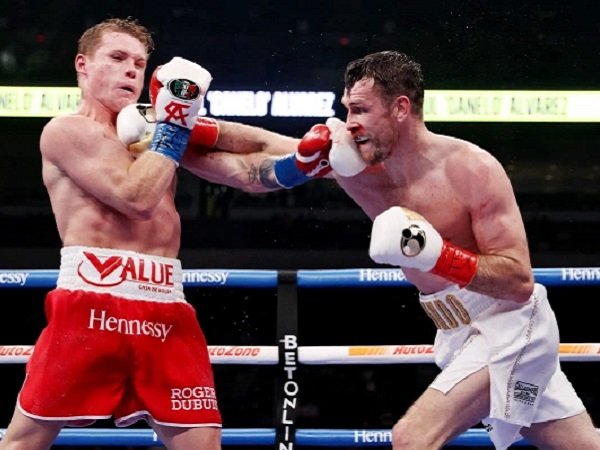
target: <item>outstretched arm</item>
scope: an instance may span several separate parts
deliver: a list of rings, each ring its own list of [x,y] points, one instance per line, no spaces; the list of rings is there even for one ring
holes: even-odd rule
[[[329,176],[333,167],[341,176],[352,176],[364,169],[366,165],[362,160],[350,135],[345,129],[345,123],[331,117],[326,124],[316,124],[300,140],[257,127],[234,122],[218,121],[212,118],[198,117],[192,129],[190,138],[181,165],[196,175],[215,183],[223,184],[250,192],[262,192],[298,186],[314,178]],[[118,115],[117,126],[119,137],[133,153],[141,153],[145,151],[154,131],[152,118],[153,112],[149,105],[134,104],[127,107]]]
[[[289,137],[260,128],[233,122],[221,121],[206,117],[198,117],[193,126],[187,148],[180,162],[181,166],[198,176],[212,182],[222,184],[251,192],[264,192],[283,188],[276,181],[273,170],[274,160],[294,154],[300,140]],[[132,104],[123,109],[119,114],[117,121],[117,131],[120,139],[133,154],[141,155],[148,149],[156,127],[155,112],[150,104]]]
[[[210,151],[203,145],[189,146],[185,157],[184,166],[197,175],[208,180],[235,187],[250,192],[260,192],[295,187],[312,179],[328,176],[334,168],[341,176],[352,176],[363,170],[366,166],[343,122],[331,117],[326,124],[316,124],[299,140],[260,128],[232,122],[218,122],[218,137],[213,145],[220,152]]]
[[[271,154],[267,146],[267,150],[250,153],[233,153],[225,150],[203,149],[198,148],[186,152],[182,161],[182,166],[194,174],[208,181],[225,185],[253,193],[265,192],[282,189],[282,186],[278,184],[275,178],[273,167],[276,160],[286,151],[291,155],[295,150],[296,144],[288,142],[287,146],[277,147]],[[237,149],[243,149],[245,144]]]
[[[263,128],[247,125],[240,123],[224,121],[218,120],[219,133],[213,150],[219,150],[234,153],[248,154],[249,153],[263,153],[269,156],[277,157],[286,155],[295,151],[301,139],[294,138],[270,131]],[[191,146],[188,150],[206,150],[206,147],[196,146]]]
[[[219,122],[219,135],[214,149],[210,149],[204,146],[190,146],[184,155],[183,166],[196,175],[212,182],[223,184],[250,192],[263,192],[294,187],[316,177],[322,177],[331,171],[328,157],[331,146],[330,133],[325,125],[316,125],[301,140],[289,137],[257,127],[231,122]]]

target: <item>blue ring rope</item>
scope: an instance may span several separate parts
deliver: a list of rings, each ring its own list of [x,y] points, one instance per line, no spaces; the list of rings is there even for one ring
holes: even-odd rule
[[[297,275],[298,286],[304,288],[379,287],[402,286],[410,286],[400,269],[382,268],[364,268],[360,269],[298,270]],[[205,269],[184,270],[183,283],[185,287],[219,287],[242,288],[276,288],[278,271],[274,270]],[[600,285],[600,267],[576,267],[572,268],[538,268],[533,270],[536,281],[547,286],[593,286]],[[48,270],[28,269],[12,270],[0,270],[0,288],[55,288],[59,270]]]
[[[91,446],[95,445],[112,446],[150,446],[160,444],[159,440],[151,429],[71,428],[64,428],[60,433],[54,443],[55,445],[74,446]],[[389,447],[391,443],[391,431],[387,429],[297,429],[296,434],[296,445],[301,446],[358,447]],[[275,441],[275,428],[233,428],[222,430],[222,442],[224,446],[233,445],[240,446],[263,445],[273,445]],[[473,428],[468,430],[448,443],[447,446],[463,446],[472,447],[492,445],[487,433],[484,429]],[[524,446],[529,445],[527,440],[523,439],[513,444],[515,446]],[[6,429],[0,429],[0,439],[3,435]]]
[[[323,270],[298,270],[298,286],[307,288],[374,287],[409,286],[401,269],[380,268],[363,268],[359,269]],[[541,268],[533,269],[535,281],[546,286],[589,286],[600,285],[600,267],[580,267],[576,268]]]
[[[318,270],[298,270],[297,275],[298,286],[308,288],[341,287],[354,287],[409,286],[400,269],[388,269],[366,268],[364,269]],[[272,270],[257,270],[197,269],[184,271],[184,286],[263,288],[276,287],[278,271]],[[55,442],[58,445],[106,445],[111,446],[128,445],[139,446],[152,445],[158,443],[152,430],[142,429],[67,429],[61,431]],[[389,446],[391,437],[389,430],[364,430],[298,429],[296,433],[296,445],[313,446]],[[584,267],[580,268],[550,268],[534,269],[535,280],[547,286],[583,286],[600,285],[600,267]],[[51,288],[55,286],[58,275],[58,270],[0,270],[0,288]],[[223,429],[222,445],[272,445],[275,441],[275,429]],[[460,446],[471,446],[490,445],[491,441],[484,429],[470,429],[453,440],[447,445]],[[522,446],[528,445],[526,440],[521,440],[513,445]],[[0,429],[0,438],[6,430]],[[226,278],[215,276],[226,274]]]

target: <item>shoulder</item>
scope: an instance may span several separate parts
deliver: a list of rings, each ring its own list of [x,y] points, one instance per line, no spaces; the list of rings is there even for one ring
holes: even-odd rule
[[[96,129],[100,130],[101,127],[99,123],[88,117],[81,115],[71,114],[69,115],[63,115],[52,118],[44,127],[42,132],[42,136],[47,135],[51,136],[60,133],[70,133],[74,134],[86,131],[92,132]]]
[[[463,195],[474,200],[490,195],[494,195],[499,191],[513,191],[507,173],[499,160],[490,152],[469,141],[448,137],[443,137],[446,141],[445,159],[444,164],[445,172],[452,185]]]
[[[488,151],[473,143],[462,139],[448,136],[439,136],[443,143],[446,167],[453,173],[459,176],[467,174],[483,176],[495,173],[504,173],[504,168],[498,159]]]
[[[95,142],[103,135],[103,129],[101,125],[88,117],[73,114],[56,117],[50,120],[43,128],[40,138],[40,149],[44,155],[49,156],[60,149],[65,149],[84,148],[86,143]]]

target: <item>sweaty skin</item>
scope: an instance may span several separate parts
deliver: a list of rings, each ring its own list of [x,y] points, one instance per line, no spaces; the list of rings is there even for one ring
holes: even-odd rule
[[[493,311],[472,326],[438,329],[436,336],[436,357],[448,357],[450,362],[429,386],[392,428],[392,446],[394,450],[439,450],[449,441],[491,414],[492,403],[511,401],[501,395],[514,387],[504,381],[529,362],[532,374],[539,378],[554,370],[554,337],[558,343],[557,324],[548,304],[543,304],[538,315],[530,314],[529,321],[512,330],[506,329],[503,321],[511,321],[537,301],[533,293],[534,284],[525,229],[510,182],[500,163],[488,152],[469,142],[429,131],[422,117],[423,81],[419,65],[400,52],[384,51],[365,56],[348,64],[345,74],[345,90],[342,102],[347,108],[346,128],[351,133],[363,160],[371,166],[354,177],[335,176],[338,183],[372,220],[391,207],[402,207],[408,216],[415,212],[423,216],[439,233],[443,239],[478,255],[476,273],[465,290],[492,296],[495,305],[506,309]],[[555,370],[553,377],[556,390],[546,397],[560,396],[564,404],[550,400],[543,408],[548,417],[518,430],[537,449],[600,450],[600,439],[591,419],[563,374]],[[430,272],[402,267],[408,281],[423,294],[434,294],[430,298],[444,306],[444,290],[454,283]],[[495,423],[498,449],[503,450],[510,444],[515,426],[508,420],[505,426]],[[537,321],[539,344],[549,359],[545,362],[535,354],[533,332]],[[513,350],[517,357],[501,359],[505,364],[492,365],[493,358]],[[549,319],[545,325],[540,318],[544,307]],[[500,348],[504,339],[511,342],[506,348]],[[481,323],[485,321],[490,329],[486,332]],[[500,379],[498,390],[492,381]]]
[[[168,257],[177,257],[180,246],[181,223],[174,201],[176,184],[175,165],[166,165],[164,156],[148,151],[137,154],[129,152],[118,139],[115,128],[116,114],[126,105],[136,102],[142,90],[146,65],[145,50],[139,41],[126,34],[112,32],[106,34],[102,45],[93,58],[78,58],[76,68],[83,74],[84,92],[94,92],[94,96],[84,95],[78,111],[74,114],[53,119],[44,128],[40,142],[43,165],[43,179],[48,191],[61,238],[65,246],[74,245],[115,248]],[[257,128],[230,122],[221,122],[216,149],[196,148],[188,149],[180,166],[209,181],[221,183],[250,192],[263,192],[280,187],[272,185],[269,189],[260,181],[259,164],[265,160],[264,153],[274,157],[286,154],[296,148],[298,140]]]
[[[118,140],[115,128],[116,115],[121,108],[137,100],[143,87],[147,56],[142,43],[127,34],[111,32],[104,35],[102,44],[92,57],[77,56],[76,67],[82,81],[83,98],[76,114],[54,118],[45,126],[40,139],[43,179],[48,192],[60,236],[65,246],[76,245],[98,247],[117,248],[168,257],[177,257],[180,243],[180,220],[174,204],[175,182],[175,165],[166,163],[163,156],[153,152],[146,152],[135,159]]]
[[[384,104],[371,79],[357,81],[350,91],[345,92],[342,101],[348,110],[347,127],[354,137],[364,160],[371,164],[372,168],[350,178],[336,176],[337,182],[372,219],[392,206],[402,206],[418,212],[438,230],[443,238],[480,255],[478,273],[470,284],[469,289],[497,297],[518,301],[527,301],[533,289],[528,247],[523,222],[508,177],[500,164],[491,154],[466,141],[429,132],[422,120],[409,113],[408,101],[400,99],[390,107]],[[432,273],[406,268],[404,272],[408,280],[424,293],[437,292],[452,283]]]

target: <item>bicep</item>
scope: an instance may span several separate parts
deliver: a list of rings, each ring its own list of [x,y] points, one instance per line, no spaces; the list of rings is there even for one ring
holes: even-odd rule
[[[479,182],[471,189],[470,196],[472,200],[471,209],[471,216],[473,231],[481,254],[496,255],[501,255],[517,259],[524,257],[528,258],[528,250],[526,236],[523,222],[510,181],[504,170],[498,162],[494,162],[479,172]]]
[[[533,277],[525,229],[512,187],[507,175],[498,163],[498,168],[492,169],[484,183],[479,183],[479,192],[473,196],[475,200],[472,209],[472,227],[479,249],[480,254],[476,276],[469,285],[469,289],[499,298],[510,299],[522,303],[529,299],[533,288]]]

